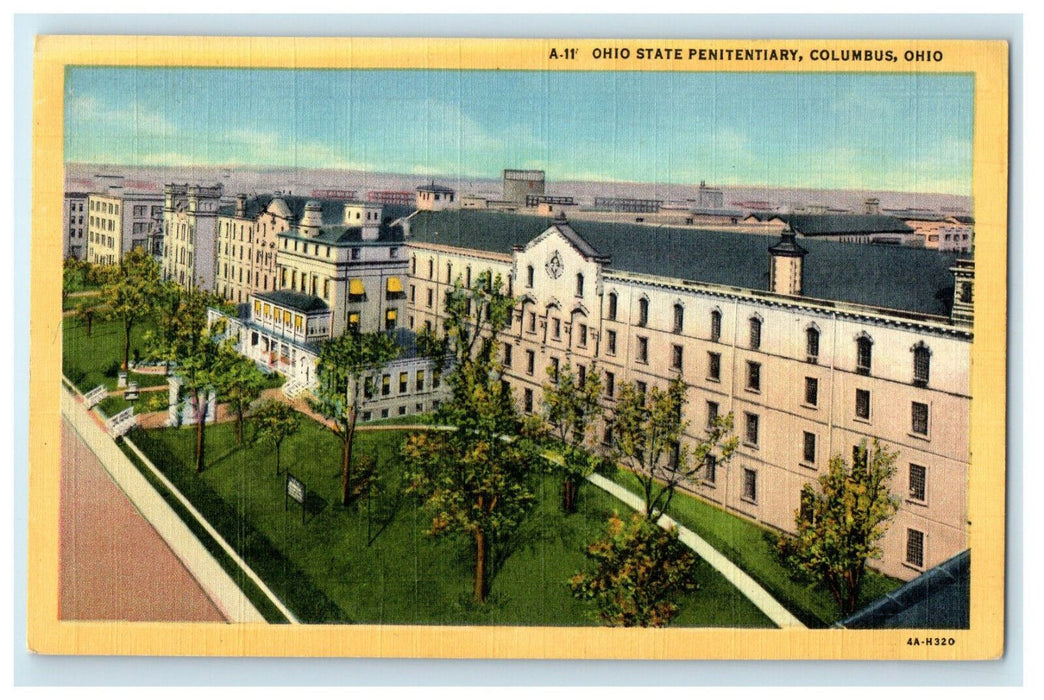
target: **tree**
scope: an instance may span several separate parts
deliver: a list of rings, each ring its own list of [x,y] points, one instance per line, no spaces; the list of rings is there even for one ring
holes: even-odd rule
[[[254,418],[257,427],[256,434],[259,439],[272,443],[276,449],[276,474],[281,473],[280,458],[281,444],[287,438],[296,432],[299,428],[301,420],[300,413],[291,406],[278,400],[267,400],[260,405],[254,413]]]
[[[470,536],[475,553],[473,595],[476,602],[484,602],[488,592],[488,563],[491,546],[505,541],[521,521],[533,498],[529,485],[535,453],[529,440],[518,436],[519,422],[510,388],[500,377],[502,368],[496,357],[496,334],[509,323],[515,302],[503,293],[501,277],[482,272],[474,289],[464,289],[459,280],[447,298],[444,332],[441,337],[428,336],[425,343],[437,364],[449,356],[453,367],[447,380],[454,394],[435,414],[435,422],[452,429],[415,433],[408,438],[404,446],[407,491],[415,493],[433,514],[429,533],[435,536],[456,531]]]
[[[241,445],[243,441],[243,429],[244,415],[252,403],[259,398],[265,386],[265,376],[252,360],[241,355],[232,346],[223,346],[225,354],[218,366],[222,369],[221,375],[217,378],[219,399],[228,403],[229,407],[236,415],[236,443]]]
[[[593,570],[580,571],[569,580],[573,595],[582,600],[595,601],[598,619],[610,626],[629,626],[656,627],[665,626],[677,611],[676,599],[679,594],[694,590],[697,586],[693,571],[697,560],[696,555],[678,540],[677,528],[665,530],[639,514],[634,514],[627,525],[617,514],[609,518],[607,537],[590,545],[586,553],[595,564]]]
[[[590,427],[602,415],[602,407],[599,401],[602,389],[600,374],[593,368],[581,379],[568,362],[560,368],[548,367],[549,381],[543,385],[543,418],[547,429],[559,445],[564,475],[563,488],[563,510],[568,513],[575,512],[577,492],[582,481],[593,472],[599,460],[585,449]]]
[[[80,303],[76,309],[76,317],[86,328],[86,335],[90,338],[92,330],[92,325],[98,310],[94,304],[89,300]]]
[[[738,445],[738,439],[732,435],[732,414],[715,418],[702,438],[691,447],[681,442],[689,423],[683,419],[686,385],[676,376],[664,391],[656,386],[645,392],[632,383],[623,383],[611,422],[612,429],[613,456],[625,463],[638,479],[642,487],[646,517],[654,520],[668,508],[677,486],[684,481],[693,479],[701,468],[711,460],[721,463],[728,461]]]
[[[349,333],[327,341],[322,345],[316,369],[317,387],[313,408],[333,422],[329,429],[342,441],[342,505],[349,506],[352,494],[351,459],[356,422],[360,405],[366,399],[365,388],[368,382],[373,386],[380,370],[398,355],[399,349],[390,335],[382,332],[360,334]]]
[[[896,472],[896,452],[890,451],[875,440],[868,446],[864,439],[856,450],[853,468],[849,468],[841,456],[837,455],[831,459],[827,473],[818,478],[818,488],[810,483],[804,486],[801,493],[800,507],[795,514],[796,536],[782,535],[778,543],[780,553],[796,577],[812,578],[826,585],[837,603],[843,616],[854,612],[868,561],[881,558],[880,543],[900,503],[889,491],[889,482]]]
[[[158,265],[151,256],[138,247],[126,254],[118,265],[107,270],[102,288],[102,297],[108,306],[110,318],[121,320],[124,336],[123,369],[129,369],[131,331],[134,326],[152,313],[154,301],[160,288],[160,273]]]

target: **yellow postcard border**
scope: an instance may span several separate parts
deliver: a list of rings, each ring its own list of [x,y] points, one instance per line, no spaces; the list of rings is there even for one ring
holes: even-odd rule
[[[46,36],[36,39],[32,155],[31,328],[27,639],[31,650],[51,654],[112,655],[330,656],[475,658],[766,659],[851,659],[946,660],[999,658],[1003,653],[1005,544],[1008,125],[1008,43],[1003,41],[833,40],[603,40],[206,37]],[[73,65],[287,68],[373,68],[545,70],[671,70],[789,72],[918,72],[975,74],[973,190],[976,221],[976,308],[971,375],[971,460],[968,489],[969,544],[974,553],[970,629],[945,632],[957,642],[952,646],[908,646],[909,630],[793,630],[548,628],[308,625],[301,626],[182,623],[68,622],[58,621],[59,374],[61,365],[59,264],[62,258],[63,134],[64,71]],[[791,63],[757,60],[724,62],[640,61],[633,56],[640,45],[675,48],[712,47],[842,50],[942,51],[942,61],[860,63],[830,61]],[[631,59],[594,60],[592,48],[632,46]],[[549,60],[551,47],[579,47],[575,60]]]

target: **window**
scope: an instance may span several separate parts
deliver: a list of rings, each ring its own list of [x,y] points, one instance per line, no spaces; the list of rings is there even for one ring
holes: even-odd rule
[[[550,360],[550,377],[552,382],[556,384],[558,383],[559,373],[559,362],[558,358],[552,357]]]
[[[710,317],[711,325],[710,340],[714,342],[719,342],[721,335],[721,326],[722,316],[721,312],[717,310],[713,310]]]
[[[584,276],[581,272],[576,275],[576,291],[575,295],[578,297],[582,297],[584,293]]]
[[[533,390],[527,387],[524,391],[524,411],[527,413],[532,413],[533,409]]]
[[[503,363],[505,367],[511,368],[512,358],[512,345],[509,343],[504,343]]]
[[[709,352],[708,355],[708,379],[716,381],[720,381],[721,357],[720,353]]]
[[[680,345],[672,345],[672,356],[671,367],[675,370],[681,371],[683,367],[683,347]]]
[[[746,422],[745,427],[745,440],[748,445],[756,447],[758,445],[759,433],[759,416],[752,413],[746,413],[745,418]]]
[[[682,333],[684,324],[684,308],[680,303],[676,303],[673,308],[673,332],[677,334]]]
[[[561,323],[559,318],[553,318],[552,321],[552,336],[555,340],[560,339],[561,333]]]
[[[424,390],[425,374],[424,370],[417,370],[416,375],[416,382],[415,386],[417,392],[421,392]],[[419,408],[418,407],[418,411],[423,409]]]
[[[433,304],[433,289],[428,288],[426,292],[426,307],[431,308]]]
[[[909,467],[908,490],[909,499],[920,502],[926,501],[926,467],[910,463]]]
[[[586,347],[587,343],[588,329],[585,324],[578,324],[578,343],[579,347]]]
[[[382,387],[381,392],[382,396],[386,396],[390,395],[390,387],[391,375],[385,374],[382,378]]]
[[[415,303],[416,295],[416,286],[412,284],[410,286],[410,303],[413,304]]]
[[[971,303],[973,300],[972,285],[968,282],[962,282],[960,286],[960,301],[964,303]]]
[[[615,321],[617,317],[618,298],[616,292],[610,292],[608,299],[608,307],[607,314],[608,320],[612,320]]]
[[[402,371],[399,376],[399,394],[406,393],[408,389],[408,373]]]
[[[912,402],[912,432],[918,435],[927,436],[929,427],[929,407],[926,403]]]
[[[614,397],[615,393],[615,377],[614,373],[608,372],[605,373],[606,385],[606,396],[610,398]]]
[[[397,320],[397,309],[387,309],[385,313],[385,330],[393,330],[396,328]]]
[[[636,391],[644,397],[647,391],[647,386],[646,382],[640,381],[636,381],[635,384]]]
[[[641,298],[639,301],[639,311],[637,323],[638,326],[643,327],[647,326],[648,322],[648,318],[649,302],[647,298]]]
[[[914,380],[914,385],[923,387],[927,385],[929,380],[930,360],[930,351],[924,343],[920,343],[913,348]]]
[[[616,355],[616,331],[610,330],[607,333],[607,354],[612,355]]]
[[[582,387],[586,382],[586,367],[583,365],[578,365],[578,386]]]
[[[703,476],[703,481],[708,484],[714,484],[716,481],[716,474],[717,460],[715,456],[709,453],[705,458],[703,464],[704,469]]]
[[[743,489],[742,496],[743,500],[753,503],[757,503],[757,472],[748,468],[743,468]]]
[[[924,553],[925,545],[923,532],[913,529],[908,528],[907,533],[906,556],[906,563],[917,568],[923,568],[924,564]]]
[[[811,406],[818,406],[818,379],[813,377],[805,377],[805,404]]]
[[[359,260],[361,253],[361,248],[352,247],[350,252],[351,260]]]
[[[434,279],[434,260],[429,258],[428,263],[428,279]]]
[[[398,415],[405,415],[407,411],[407,407],[404,405],[398,407]]]
[[[446,284],[453,284],[452,271],[452,262],[447,260],[446,267]]]
[[[528,375],[533,375],[535,366],[535,353],[531,350],[526,350],[527,361],[526,370]]]
[[[806,358],[808,363],[814,364],[818,363],[819,349],[820,333],[818,329],[814,327],[810,327],[806,329]]]
[[[858,374],[866,375],[870,375],[872,356],[872,340],[867,335],[861,335],[857,340],[857,357],[856,370]]]
[[[719,414],[719,406],[718,402],[708,401],[706,402],[707,410],[707,428],[713,428]]]
[[[803,461],[808,464],[814,464],[816,460],[816,437],[815,433],[805,432],[803,434]]]
[[[534,269],[532,265],[528,265],[526,269],[526,273],[527,287],[532,288],[534,285]]]
[[[857,468],[865,469],[867,466],[867,454],[868,450],[862,445],[853,445],[852,454],[852,461],[853,469]]]
[[[756,392],[760,391],[761,386],[760,381],[760,363],[748,361],[747,364],[747,390]]]
[[[857,389],[855,393],[855,411],[856,417],[860,419],[869,420],[870,416],[870,392],[867,390]]]
[[[752,349],[759,349],[761,344],[761,339],[762,321],[756,317],[751,317],[749,323],[749,347]]]
[[[637,337],[636,358],[637,362],[645,364],[648,362],[648,339],[644,337]]]
[[[528,317],[528,332],[532,333],[536,331],[536,312],[529,312]]]

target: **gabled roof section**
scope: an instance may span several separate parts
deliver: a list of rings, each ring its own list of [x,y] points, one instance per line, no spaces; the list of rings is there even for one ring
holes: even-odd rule
[[[565,219],[555,219],[551,225],[541,234],[527,243],[525,249],[532,247],[554,233],[561,235],[575,249],[586,259],[593,260],[608,265],[611,261],[610,256],[604,255],[597,250],[573,229]]]
[[[612,257],[612,270],[757,290],[769,290],[769,249],[780,240],[780,236],[595,221],[575,220],[569,225],[598,252]],[[804,261],[804,298],[844,302],[948,317],[953,294],[953,277],[949,270],[957,262],[955,253],[899,246],[881,246],[805,238],[800,245],[809,252]],[[517,246],[521,247],[556,222],[549,218],[476,210],[448,210],[439,212],[419,211],[410,220],[410,240],[508,254]]]
[[[255,293],[255,297],[283,307],[290,308],[307,313],[317,311],[324,311],[330,309],[325,301],[315,296],[288,290],[280,290],[272,292]]]

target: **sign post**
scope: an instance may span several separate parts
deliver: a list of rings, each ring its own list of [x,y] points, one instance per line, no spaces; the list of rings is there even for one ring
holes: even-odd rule
[[[291,498],[301,505],[302,525],[304,525],[306,513],[305,509],[306,495],[306,486],[299,480],[287,472],[286,477],[286,483],[284,499],[284,511],[288,509],[288,503]]]

